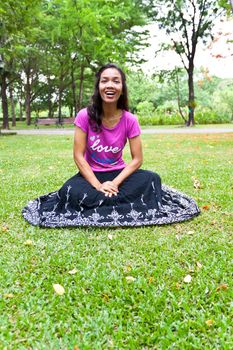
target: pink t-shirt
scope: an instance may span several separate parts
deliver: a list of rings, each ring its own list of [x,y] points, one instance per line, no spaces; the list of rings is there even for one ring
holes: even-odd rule
[[[75,119],[74,124],[83,130],[87,135],[87,144],[85,154],[85,158],[93,171],[100,172],[111,171],[121,169],[123,169],[126,165],[122,158],[123,149],[128,139],[138,136],[141,132],[137,118],[134,115],[127,111],[123,111],[122,116],[117,125],[112,128],[108,128],[103,125],[102,124],[100,133],[92,130],[89,121],[89,117],[86,108],[79,111]]]

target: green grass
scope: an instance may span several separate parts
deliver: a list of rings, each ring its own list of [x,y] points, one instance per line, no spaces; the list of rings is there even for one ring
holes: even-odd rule
[[[233,264],[232,243],[232,134],[212,135],[143,135],[144,153],[144,168],[158,172],[165,183],[185,192],[196,199],[203,213],[193,220],[181,224],[140,228],[114,229],[75,228],[71,229],[42,229],[28,225],[21,217],[21,210],[28,200],[57,189],[76,171],[72,158],[72,136],[13,136],[0,138],[0,182],[1,190],[0,213],[0,273],[0,349],[23,350],[72,349],[165,349],[179,350],[186,349],[233,349],[232,321],[233,317],[233,288],[232,269]],[[57,282],[65,288],[65,294],[61,296],[55,294],[53,286]],[[200,190],[193,187],[193,177],[201,182]],[[189,274],[193,277],[190,283],[184,283],[184,277]],[[127,282],[126,276],[132,276],[136,279],[132,283]],[[77,273],[72,275],[67,272],[75,268]],[[32,245],[25,245],[25,240],[32,240]],[[124,156],[129,160],[129,149]],[[205,324],[209,319],[212,325]]]

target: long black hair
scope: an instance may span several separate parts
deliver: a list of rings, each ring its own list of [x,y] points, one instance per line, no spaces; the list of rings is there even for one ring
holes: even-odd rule
[[[99,90],[99,84],[101,75],[103,71],[110,68],[114,68],[115,69],[120,73],[122,81],[122,93],[117,102],[117,108],[128,111],[128,95],[126,81],[126,77],[123,71],[117,65],[112,63],[108,63],[100,68],[98,72],[96,74],[96,79],[94,89],[94,94],[92,95],[91,102],[88,106],[87,109],[90,120],[92,130],[94,131],[99,131],[101,130],[101,126],[102,120],[101,121],[102,109],[102,101]]]

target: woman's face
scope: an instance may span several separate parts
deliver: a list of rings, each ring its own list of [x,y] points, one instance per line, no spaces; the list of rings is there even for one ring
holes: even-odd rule
[[[122,93],[122,80],[120,72],[117,69],[113,68],[107,68],[101,73],[99,85],[99,92],[103,102],[108,103],[117,103],[118,100]]]

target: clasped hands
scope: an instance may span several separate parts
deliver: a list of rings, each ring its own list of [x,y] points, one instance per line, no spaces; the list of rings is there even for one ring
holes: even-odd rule
[[[98,191],[102,192],[108,197],[112,197],[114,195],[116,196],[118,193],[119,192],[118,187],[113,181],[107,181],[101,184],[100,185],[98,189]]]

